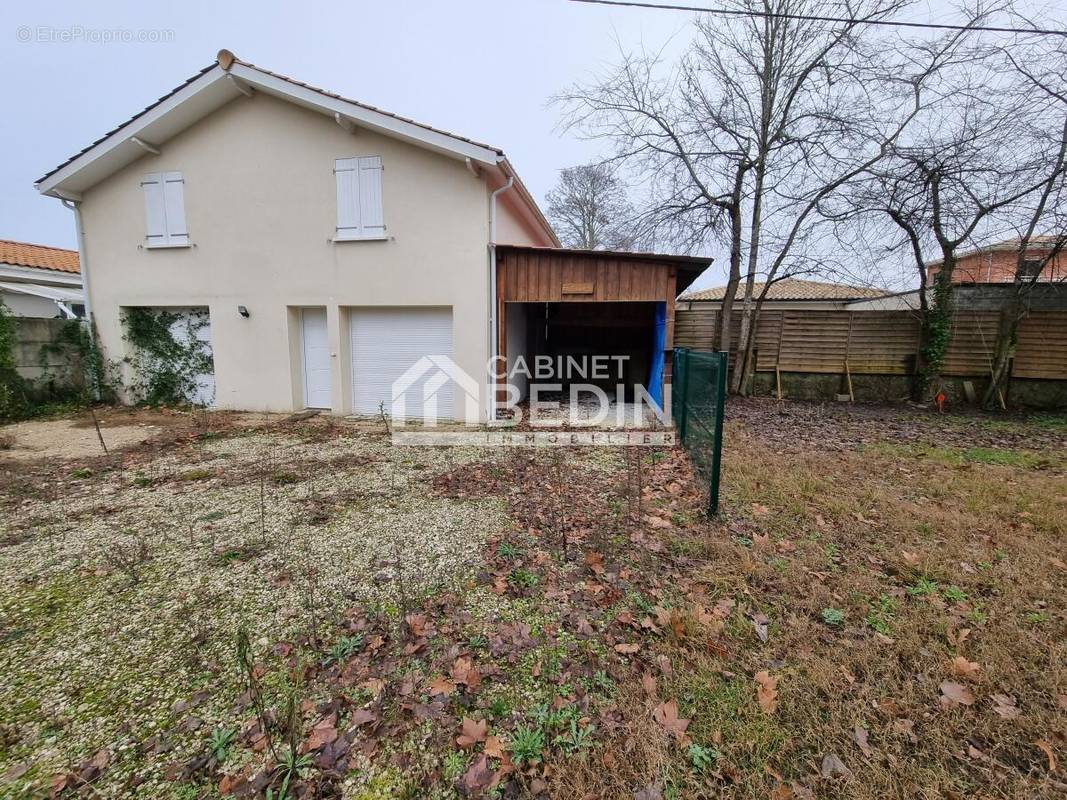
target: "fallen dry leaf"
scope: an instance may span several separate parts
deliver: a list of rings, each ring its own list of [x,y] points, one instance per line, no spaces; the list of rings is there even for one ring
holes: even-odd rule
[[[856,724],[853,732],[853,739],[862,752],[868,759],[872,758],[875,752],[869,743],[869,734],[868,730],[859,724]]]
[[[967,628],[962,628],[957,631],[950,628],[946,634],[949,643],[958,648],[962,646],[967,638],[971,634],[971,629]]]
[[[967,678],[974,678],[980,670],[980,666],[977,662],[969,661],[965,656],[957,656],[948,662],[948,672],[956,677]]]
[[[1057,769],[1057,760],[1050,744],[1044,740],[1037,740],[1033,743],[1047,756],[1048,762],[1048,771],[1053,772]]]
[[[687,634],[686,624],[684,618],[678,609],[672,609],[670,616],[670,626],[675,636],[679,639],[685,638]]]
[[[406,616],[405,620],[412,634],[417,637],[421,637],[426,634],[427,618],[425,614],[419,613],[413,613]]]
[[[658,655],[656,659],[657,665],[660,671],[665,677],[669,678],[673,676],[673,670],[670,659],[665,655]]]
[[[751,618],[757,637],[761,642],[766,643],[769,637],[769,619],[764,613],[756,613]]]
[[[464,718],[461,725],[461,733],[456,740],[457,744],[465,748],[471,747],[475,744],[486,740],[488,724],[487,720],[481,720],[477,721],[469,718]]]
[[[503,744],[499,738],[495,736],[487,736],[484,746],[484,753],[488,756],[499,759],[504,759],[504,748]]]
[[[377,696],[385,689],[385,683],[383,680],[376,678],[370,678],[361,685],[373,696]]]
[[[973,704],[975,699],[971,691],[966,687],[959,683],[945,680],[940,684],[941,696],[940,701],[942,706],[950,708],[959,705],[969,706]]]
[[[429,684],[429,694],[432,696],[449,696],[455,691],[456,687],[454,683],[443,676],[439,675]]]
[[[493,771],[489,768],[487,756],[483,752],[470,766],[460,780],[463,790],[468,796],[478,794],[490,786],[494,777]]]
[[[452,678],[455,683],[464,685],[470,690],[475,690],[481,685],[481,674],[470,659],[463,657],[458,657],[454,663],[451,673]]]
[[[595,551],[589,551],[585,553],[585,562],[592,572],[596,575],[600,575],[604,573],[605,569],[603,565],[603,555]]]
[[[754,679],[757,685],[757,701],[762,711],[766,714],[771,715],[775,713],[778,702],[777,677],[772,676],[768,671],[764,670],[756,673]]]
[[[656,680],[650,673],[645,672],[642,676],[641,680],[644,691],[651,697],[655,697],[656,691]]]
[[[660,704],[653,711],[653,716],[656,722],[675,738],[679,744],[684,744],[686,740],[685,733],[690,723],[690,719],[679,718],[677,702],[672,700]]]
[[[847,778],[852,776],[852,772],[836,754],[828,754],[824,756],[821,766],[821,774],[824,779],[839,777]]]
[[[338,735],[335,725],[336,720],[334,716],[320,722],[313,728],[307,745],[309,750],[317,750],[331,743],[337,739]]]
[[[615,651],[621,654],[632,654],[636,653],[641,649],[641,645],[637,643],[621,643],[614,646]]]
[[[1020,715],[1020,710],[1016,705],[1015,698],[1009,695],[1001,694],[992,694],[991,699],[993,703],[993,711],[1000,716],[1009,719],[1014,719]]]
[[[722,631],[724,626],[723,618],[716,613],[711,612],[704,605],[696,604],[691,609],[690,614],[697,623],[705,628],[709,633],[716,634]]]

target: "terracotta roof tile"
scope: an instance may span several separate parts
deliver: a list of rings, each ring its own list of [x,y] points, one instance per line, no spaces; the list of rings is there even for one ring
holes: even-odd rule
[[[880,297],[889,293],[885,290],[869,287],[860,287],[791,278],[786,278],[772,284],[767,294],[766,300],[788,301],[819,300],[845,300]],[[722,286],[685,293],[679,299],[685,301],[720,301],[724,298],[726,287]],[[738,287],[734,298],[743,300],[745,288],[743,282]],[[763,289],[763,283],[755,283],[754,294],[757,298]]]
[[[9,265],[50,270],[76,274],[80,274],[79,255],[77,251],[9,240],[0,240],[0,263]]]

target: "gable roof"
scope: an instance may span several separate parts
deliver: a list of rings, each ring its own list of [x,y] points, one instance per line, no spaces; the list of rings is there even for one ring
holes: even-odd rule
[[[79,255],[77,251],[9,240],[0,240],[0,264],[75,274],[80,274]]]
[[[560,244],[552,228],[501,149],[394,114],[238,59],[229,50],[220,50],[214,62],[41,177],[34,185],[43,194],[74,200],[80,199],[81,192],[152,150],[222,106],[256,90],[331,116],[344,127],[363,127],[466,162],[476,175],[483,168],[495,173],[500,182],[513,177],[524,214],[532,224],[544,231],[555,244]]]
[[[881,297],[890,293],[886,290],[869,287],[861,287],[792,278],[785,278],[772,284],[766,295],[766,301],[826,301]],[[725,298],[726,286],[712,288],[694,291],[683,295],[678,299],[685,301],[720,301]],[[735,295],[736,300],[744,299],[745,289],[743,282],[738,285]],[[754,287],[754,296],[758,296],[763,291],[764,283],[757,282]]]

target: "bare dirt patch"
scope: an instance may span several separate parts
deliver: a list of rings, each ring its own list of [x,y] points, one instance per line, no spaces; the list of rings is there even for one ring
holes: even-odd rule
[[[798,452],[809,449],[824,450],[845,450],[881,442],[967,448],[979,447],[1048,450],[1067,450],[1067,413],[1035,412],[997,415],[977,411],[941,414],[927,407],[786,401],[780,402],[767,398],[732,398],[727,408],[727,418],[744,424],[748,432],[782,452]]]

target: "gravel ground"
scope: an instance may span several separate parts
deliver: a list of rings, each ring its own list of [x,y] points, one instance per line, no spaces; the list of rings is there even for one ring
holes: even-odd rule
[[[235,683],[234,635],[239,623],[250,625],[262,647],[319,625],[325,630],[352,604],[394,604],[400,591],[416,595],[440,584],[463,579],[489,537],[506,523],[501,500],[434,498],[429,490],[435,475],[465,461],[488,458],[483,450],[390,448],[385,437],[358,433],[341,425],[336,438],[311,440],[295,432],[241,433],[170,449],[133,467],[98,472],[78,471],[59,490],[9,503],[0,514],[0,674],[0,777],[0,796],[75,766],[103,748],[110,752],[111,765],[93,788],[96,797],[128,796],[133,782],[139,797],[167,795],[161,765],[135,755],[135,749],[164,728],[189,734],[158,744],[170,760],[190,755],[214,726],[229,718]],[[193,709],[183,707],[201,689],[208,689]]]

